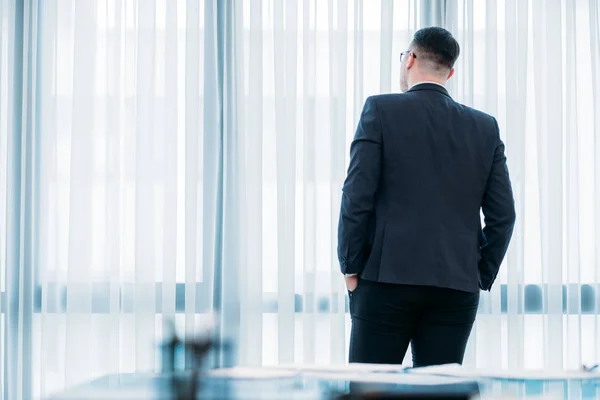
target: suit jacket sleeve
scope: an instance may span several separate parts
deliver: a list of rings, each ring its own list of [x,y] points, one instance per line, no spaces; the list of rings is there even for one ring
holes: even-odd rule
[[[350,162],[347,177],[343,186],[341,207],[338,230],[338,257],[343,274],[361,274],[369,254],[367,249],[369,220],[373,212],[376,194],[379,187],[382,159],[382,131],[375,98],[369,97],[365,103],[350,151]]]
[[[481,257],[479,262],[480,284],[481,289],[490,291],[508,247],[512,234],[516,218],[513,195],[506,160],[504,143],[500,139],[497,123],[494,119],[497,133],[496,138],[496,144],[493,162],[487,182],[482,204],[482,210],[484,215],[483,242],[481,246]]]

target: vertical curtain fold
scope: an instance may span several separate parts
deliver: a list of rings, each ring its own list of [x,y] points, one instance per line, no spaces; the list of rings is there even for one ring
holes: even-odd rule
[[[250,213],[244,213],[247,217],[245,234],[250,238],[254,238],[254,243],[246,246],[245,259],[241,261],[242,279],[242,292],[246,301],[241,303],[242,311],[241,315],[242,321],[241,328],[244,338],[240,347],[241,353],[239,362],[249,365],[262,365],[263,324],[262,317],[263,295],[263,242],[262,238],[263,226],[263,191],[261,186],[249,183],[263,180],[263,148],[262,141],[248,138],[245,142],[247,151],[246,156],[245,175],[246,183],[246,199],[248,208],[254,211]],[[247,132],[262,132],[264,126],[262,98],[264,94],[263,87],[263,20],[263,7],[262,0],[252,0],[250,3],[248,48],[253,49],[244,60],[248,62],[248,90],[238,94],[244,99],[248,96],[248,100],[245,109],[245,118],[247,129],[244,135],[248,136]]]
[[[443,26],[445,22],[446,18],[446,13],[448,9],[452,7],[451,0],[420,0],[421,17],[421,21],[420,25],[423,27],[432,26]]]
[[[596,315],[593,322],[591,331],[595,338],[600,336],[600,296],[597,294],[600,290],[600,212],[596,211],[600,209],[600,91],[600,3],[590,0],[588,4],[588,20],[590,28],[590,44],[592,88],[593,120],[592,130],[594,139],[593,146],[593,155],[594,163],[592,167],[594,172],[594,177],[593,181],[594,187],[593,195],[594,217],[592,220],[594,225],[594,234],[593,257],[592,261],[594,268],[593,278],[596,283]],[[600,343],[594,342],[595,351],[591,348],[589,353],[596,359],[600,359]]]
[[[303,228],[302,275],[302,287],[306,293],[315,293],[317,286],[316,264],[317,260],[317,226],[316,222],[317,196],[317,170],[314,163],[310,162],[310,156],[316,153],[316,126],[317,100],[315,87],[317,63],[317,38],[315,26],[316,22],[314,17],[316,13],[314,3],[309,0],[303,0],[302,19],[302,32],[303,36],[302,49],[302,91],[303,95],[302,152],[302,209],[301,214],[303,218],[302,224]],[[315,329],[315,315],[311,312],[305,312],[302,319],[302,360],[307,363],[315,363],[315,344],[317,333]],[[312,310],[317,301],[313,298],[306,296],[304,300],[304,311]]]
[[[528,51],[528,4],[523,2],[506,0],[505,7],[505,74],[506,78],[505,93],[505,113],[506,117],[505,130],[506,145],[510,152],[510,164],[516,213],[519,222],[515,227],[511,249],[507,255],[505,264],[507,280],[507,323],[509,327],[507,339],[507,349],[516,350],[514,354],[508,358],[508,368],[524,368],[524,320],[523,316],[524,304],[523,294],[524,290],[524,262],[523,258],[524,244],[525,204],[525,136],[521,133],[526,131],[525,116],[527,93]],[[516,59],[512,58],[513,53]]]
[[[348,53],[348,6],[346,2],[340,2],[336,11],[331,5],[329,15],[329,44],[330,48],[329,57],[329,89],[331,94],[330,105],[331,114],[330,123],[330,155],[331,183],[329,189],[329,201],[331,210],[335,210],[341,202],[341,188],[345,173],[346,134],[348,127],[345,116],[348,103],[347,77],[348,73],[347,63]],[[331,298],[330,330],[332,334],[330,338],[330,359],[336,363],[343,363],[346,358],[346,350],[345,341],[340,340],[345,329],[345,304],[344,287],[334,268],[330,276]],[[329,256],[329,263],[333,266],[337,266],[337,255],[334,244],[337,240],[337,231],[333,229],[329,232],[331,246]],[[335,226],[339,220],[336,211],[329,214],[330,226]],[[391,23],[389,35],[391,39]],[[391,69],[391,59],[389,65]]]
[[[224,340],[244,347],[251,344],[242,341],[243,333],[240,329],[241,315],[241,303],[246,300],[241,296],[245,278],[250,272],[244,265],[246,222],[246,214],[243,208],[246,203],[245,175],[246,161],[246,141],[242,119],[244,115],[243,53],[241,30],[242,24],[242,11],[236,1],[217,2],[220,24],[220,36],[218,40],[220,59],[220,70],[222,74],[221,101],[222,173],[221,177],[222,193],[222,229],[220,246],[216,250],[220,252],[221,268],[215,262],[215,274],[220,274],[219,279],[215,279],[214,289],[219,295],[219,302],[215,304],[215,309],[220,315],[219,336]],[[240,349],[236,348],[230,358],[222,358],[228,355],[223,352],[217,366],[231,366],[240,360]]]
[[[8,32],[7,67],[8,89],[6,95],[6,108],[2,113],[7,120],[6,183],[6,237],[4,269],[5,292],[3,309],[4,313],[4,339],[3,394],[5,398],[32,398],[33,346],[31,329],[34,304],[34,275],[39,259],[35,250],[37,245],[39,186],[40,171],[39,164],[39,113],[38,92],[39,62],[37,54],[40,39],[38,25],[40,8],[37,1],[27,2],[11,2],[2,5],[7,11]]]
[[[535,22],[543,18],[534,18],[534,40],[538,43],[539,51],[534,59],[535,69],[541,72],[536,74],[536,122],[539,129],[538,133],[540,208],[543,278],[545,285],[544,293],[546,313],[544,317],[544,326],[546,367],[561,368],[563,363],[563,353],[551,350],[563,347],[563,292],[562,288],[563,276],[563,194],[564,189],[563,166],[563,78],[562,63],[555,62],[556,57],[562,60],[562,46],[557,48],[556,43],[562,43],[562,34],[563,24],[561,16],[561,0],[552,0],[544,3],[533,2],[533,14],[544,17],[536,29]]]
[[[271,244],[277,248],[277,285],[278,289],[277,308],[279,316],[277,329],[279,360],[284,363],[292,363],[294,358],[295,325],[294,316],[294,302],[295,274],[288,272],[294,269],[295,261],[295,246],[296,158],[294,129],[296,122],[296,45],[295,40],[296,34],[297,2],[289,0],[274,2],[272,11],[273,25],[273,64],[275,92],[275,123],[276,171],[277,233],[276,242]]]
[[[154,115],[156,92],[155,78],[156,36],[156,3],[151,2],[145,7],[138,7],[136,18],[138,27],[136,63],[135,146],[135,201],[134,256],[135,260],[134,289],[135,335],[137,339],[135,345],[136,369],[142,369],[145,365],[155,365],[154,352],[148,351],[148,345],[152,343],[156,332],[155,319],[156,308],[155,289],[156,264],[154,261],[155,253],[148,250],[157,248],[156,235],[158,224],[155,213],[156,201],[152,179],[152,174],[157,165],[153,150],[156,139],[154,119],[150,117]],[[79,1],[82,8],[90,8]],[[88,102],[80,102],[90,109]],[[93,61],[94,55],[90,54],[88,58]],[[92,77],[88,82],[94,82]],[[90,41],[95,44],[94,38]],[[87,92],[92,92],[91,87]]]

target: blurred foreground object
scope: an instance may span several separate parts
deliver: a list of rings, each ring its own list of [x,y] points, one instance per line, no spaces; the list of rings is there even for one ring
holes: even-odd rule
[[[170,384],[172,394],[171,398],[175,400],[196,400],[207,372],[212,364],[220,364],[226,361],[232,347],[226,343],[218,342],[214,337],[214,324],[209,323],[199,327],[194,335],[187,335],[182,339],[177,333],[174,323],[170,321],[166,326],[167,333],[162,344],[162,375],[170,377]]]

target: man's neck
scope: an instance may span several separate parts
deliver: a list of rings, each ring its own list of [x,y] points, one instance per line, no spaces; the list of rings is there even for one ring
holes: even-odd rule
[[[435,84],[440,86],[445,87],[445,82],[442,82],[438,80],[430,79],[425,79],[423,80],[419,80],[412,83],[409,87],[411,89],[416,86],[418,85],[425,84]]]

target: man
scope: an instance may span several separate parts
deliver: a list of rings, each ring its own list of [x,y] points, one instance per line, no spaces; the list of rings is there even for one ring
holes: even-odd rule
[[[497,122],[493,117],[457,103],[450,97],[444,85],[454,74],[453,66],[459,55],[459,45],[449,32],[441,28],[428,28],[417,31],[408,51],[401,54],[401,88],[404,93],[374,96],[367,99],[351,148],[351,159],[343,191],[338,236],[338,256],[349,294],[352,323],[349,362],[401,364],[410,342],[414,367],[449,363],[462,363],[465,349],[477,312],[480,290],[490,290],[506,252],[515,222],[514,202],[504,151]],[[485,228],[481,229],[480,209],[484,215]]]

